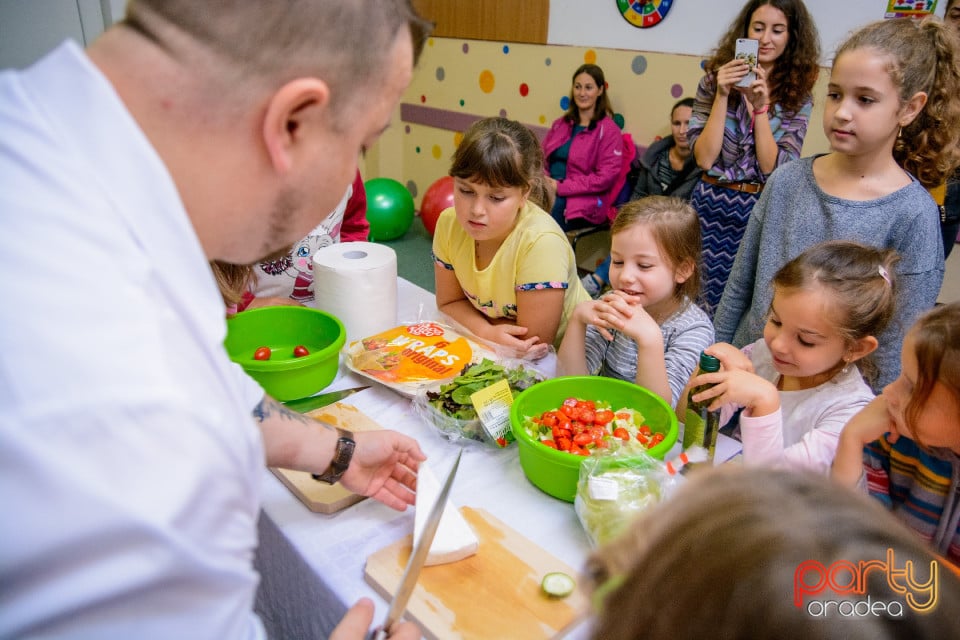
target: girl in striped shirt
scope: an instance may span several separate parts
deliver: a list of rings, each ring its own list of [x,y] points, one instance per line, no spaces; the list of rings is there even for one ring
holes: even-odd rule
[[[960,302],[937,307],[920,317],[907,334],[902,347],[900,376],[873,401],[850,420],[842,432],[832,471],[833,478],[850,485],[860,484],[953,564],[960,566]]]

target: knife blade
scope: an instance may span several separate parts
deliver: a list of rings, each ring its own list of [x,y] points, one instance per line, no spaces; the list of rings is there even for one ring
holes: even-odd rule
[[[287,408],[301,413],[305,413],[314,409],[323,407],[343,399],[355,393],[369,388],[369,386],[360,386],[316,395],[305,398],[287,401],[283,403]]]
[[[413,549],[401,579],[400,585],[395,593],[383,625],[377,629],[373,636],[373,640],[386,640],[390,629],[402,616],[415,587],[421,570],[424,565],[442,516],[459,465],[463,450],[461,449],[434,504],[431,509],[419,542]]]

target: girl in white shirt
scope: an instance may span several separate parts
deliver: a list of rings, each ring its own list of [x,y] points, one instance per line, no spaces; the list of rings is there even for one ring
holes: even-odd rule
[[[847,241],[830,241],[814,245],[781,268],[772,281],[773,296],[762,339],[739,350],[726,343],[717,343],[705,351],[721,360],[721,371],[693,377],[687,388],[713,385],[692,397],[696,401],[712,399],[710,410],[721,409],[721,424],[741,407],[740,427],[745,464],[771,464],[828,473],[837,448],[839,435],[845,423],[874,397],[860,372],[862,368],[871,378],[877,371],[868,357],[879,346],[876,336],[887,325],[895,310],[894,265],[899,258],[896,252]],[[685,406],[683,401],[677,412],[683,419]]]

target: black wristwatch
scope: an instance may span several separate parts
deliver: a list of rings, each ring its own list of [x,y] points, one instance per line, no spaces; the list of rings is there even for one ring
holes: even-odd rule
[[[336,427],[339,436],[336,446],[336,450],[329,466],[322,474],[312,474],[314,479],[332,485],[339,481],[342,476],[349,466],[351,460],[355,449],[355,442],[352,431]]]

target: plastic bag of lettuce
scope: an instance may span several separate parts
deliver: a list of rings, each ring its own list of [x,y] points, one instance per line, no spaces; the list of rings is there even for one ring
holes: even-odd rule
[[[544,376],[538,371],[517,361],[498,363],[485,358],[481,362],[466,365],[459,376],[448,382],[422,391],[415,396],[413,403],[415,410],[420,417],[437,428],[448,440],[455,441],[465,440],[482,443],[495,448],[503,448],[513,441],[512,431],[508,428],[500,438],[492,437],[484,427],[472,402],[472,394],[505,379],[514,395],[543,380]]]
[[[577,516],[594,546],[599,546],[621,535],[639,513],[667,498],[683,480],[682,476],[668,473],[665,463],[633,448],[617,447],[609,449],[600,449],[582,462],[574,505]]]

